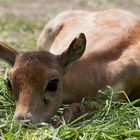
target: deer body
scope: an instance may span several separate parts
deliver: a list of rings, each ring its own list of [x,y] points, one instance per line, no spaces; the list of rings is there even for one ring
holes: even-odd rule
[[[140,19],[131,13],[120,10],[108,10],[94,13],[83,11],[75,11],[65,12],[52,19],[45,27],[39,37],[37,46],[40,51],[34,52],[23,52],[21,53],[3,43],[0,43],[0,57],[13,66],[8,73],[8,77],[12,94],[15,100],[16,105],[15,118],[20,119],[30,119],[33,123],[45,121],[48,121],[52,115],[56,112],[62,103],[70,103],[82,101],[82,98],[89,96],[96,97],[98,90],[103,88],[107,85],[112,86],[115,91],[124,90],[130,98],[139,98],[140,96],[137,91],[140,87]],[[124,95],[114,95],[113,99],[116,100],[125,99]]]
[[[140,55],[139,57],[140,49],[140,45],[139,41],[140,37],[140,22],[139,18],[125,11],[117,10],[108,10],[95,13],[78,11],[77,12],[69,12],[63,13],[59,15],[47,24],[43,31],[38,40],[38,46],[40,50],[49,49],[52,53],[57,55],[62,53],[69,45],[72,40],[79,32],[83,32],[86,36],[87,42],[86,49],[82,57],[71,66],[66,74],[63,78],[63,101],[67,103],[81,100],[84,96],[92,96],[96,97],[97,91],[107,85],[113,86],[115,90],[123,90],[130,94],[132,90],[140,86],[140,69],[139,71],[140,63]],[[53,41],[50,48],[47,47],[47,43],[45,43],[49,41],[49,37],[48,30],[54,40]],[[42,40],[46,40],[45,42]]]

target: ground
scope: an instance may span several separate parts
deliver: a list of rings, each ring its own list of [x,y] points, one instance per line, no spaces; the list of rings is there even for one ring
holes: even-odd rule
[[[21,1],[16,0],[12,0],[4,1],[6,0],[1,0],[1,4],[0,8],[1,14],[3,14],[9,12],[19,16],[26,16],[32,18],[43,18],[49,16],[53,16],[57,13],[65,10],[74,9],[79,9],[95,11],[104,9],[113,8],[119,8],[126,9],[135,13],[138,13],[139,15],[140,9],[139,11],[140,5],[140,1],[138,0],[97,0],[56,0],[19,0]]]

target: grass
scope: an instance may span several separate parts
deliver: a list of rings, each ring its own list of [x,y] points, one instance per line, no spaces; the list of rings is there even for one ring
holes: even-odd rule
[[[36,139],[41,140],[93,140],[139,140],[140,138],[140,107],[135,107],[134,105],[139,102],[140,102],[140,99],[128,103],[119,101],[120,102],[112,102],[111,97],[113,96],[110,96],[106,102],[106,104],[104,108],[98,110],[86,115],[82,116],[73,122],[71,123],[66,125],[64,121],[62,121],[60,126],[58,128],[54,128],[51,124],[51,121],[48,125],[47,123],[42,124],[41,123],[42,127],[38,127],[34,125],[25,123],[24,121],[20,122],[13,119],[14,108],[14,104],[9,94],[3,78],[1,78],[0,81],[0,95],[1,93],[0,100],[0,139],[3,140],[21,140],[19,139],[28,140],[32,140]],[[108,94],[113,95],[112,88],[108,87],[104,94]],[[58,118],[61,115],[57,115]]]
[[[40,32],[47,21],[47,17],[46,20],[44,20],[30,19],[26,17],[22,16],[22,17],[17,16],[13,14],[8,13],[1,16],[0,17],[1,18],[0,23],[0,32],[1,32],[0,36],[1,40],[3,40],[11,45],[17,49],[26,51],[29,50],[35,50],[36,45],[36,41]]]
[[[103,108],[81,117],[71,123],[66,125],[64,121],[59,122],[61,125],[57,128],[53,128],[52,124],[58,122],[64,108],[62,107],[52,119],[50,123],[46,124],[41,124],[42,126],[41,128],[31,124],[27,124],[25,121],[20,122],[13,119],[13,116],[15,107],[12,99],[9,95],[7,88],[3,79],[4,71],[8,65],[2,61],[0,61],[0,121],[0,140],[90,140],[140,140],[140,107],[135,107],[136,103],[140,102],[140,99],[132,102],[127,102],[129,103],[119,101],[117,102],[112,102],[112,98],[113,93],[111,87],[102,93],[109,95],[109,97],[106,101],[105,107]],[[36,42],[38,36],[46,21],[44,19],[40,21],[33,19],[29,19],[26,17],[16,17],[15,15],[7,13],[1,16],[0,25],[0,39],[3,40],[14,47],[19,50],[35,50]]]

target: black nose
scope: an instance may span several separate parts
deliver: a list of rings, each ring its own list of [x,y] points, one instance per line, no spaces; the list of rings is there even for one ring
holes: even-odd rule
[[[17,120],[29,120],[32,119],[28,116],[24,116],[20,114],[19,115],[15,115],[14,118]]]
[[[24,120],[24,116],[20,115],[16,115],[13,117],[17,120]]]

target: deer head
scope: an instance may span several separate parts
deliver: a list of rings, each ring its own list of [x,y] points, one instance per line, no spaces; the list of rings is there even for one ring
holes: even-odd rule
[[[67,67],[82,56],[85,50],[86,42],[85,34],[81,33],[78,37],[73,40],[67,50],[66,50],[60,55],[55,55],[50,53],[46,51],[24,52],[19,52],[7,45],[1,42],[0,45],[0,58],[7,62],[12,66],[9,70],[7,74],[8,84],[9,88],[11,91],[11,95],[14,99],[16,107],[14,117],[19,120],[27,119],[31,121],[32,123],[47,122],[50,118],[59,108],[63,101],[63,75],[67,72],[66,69]]]

